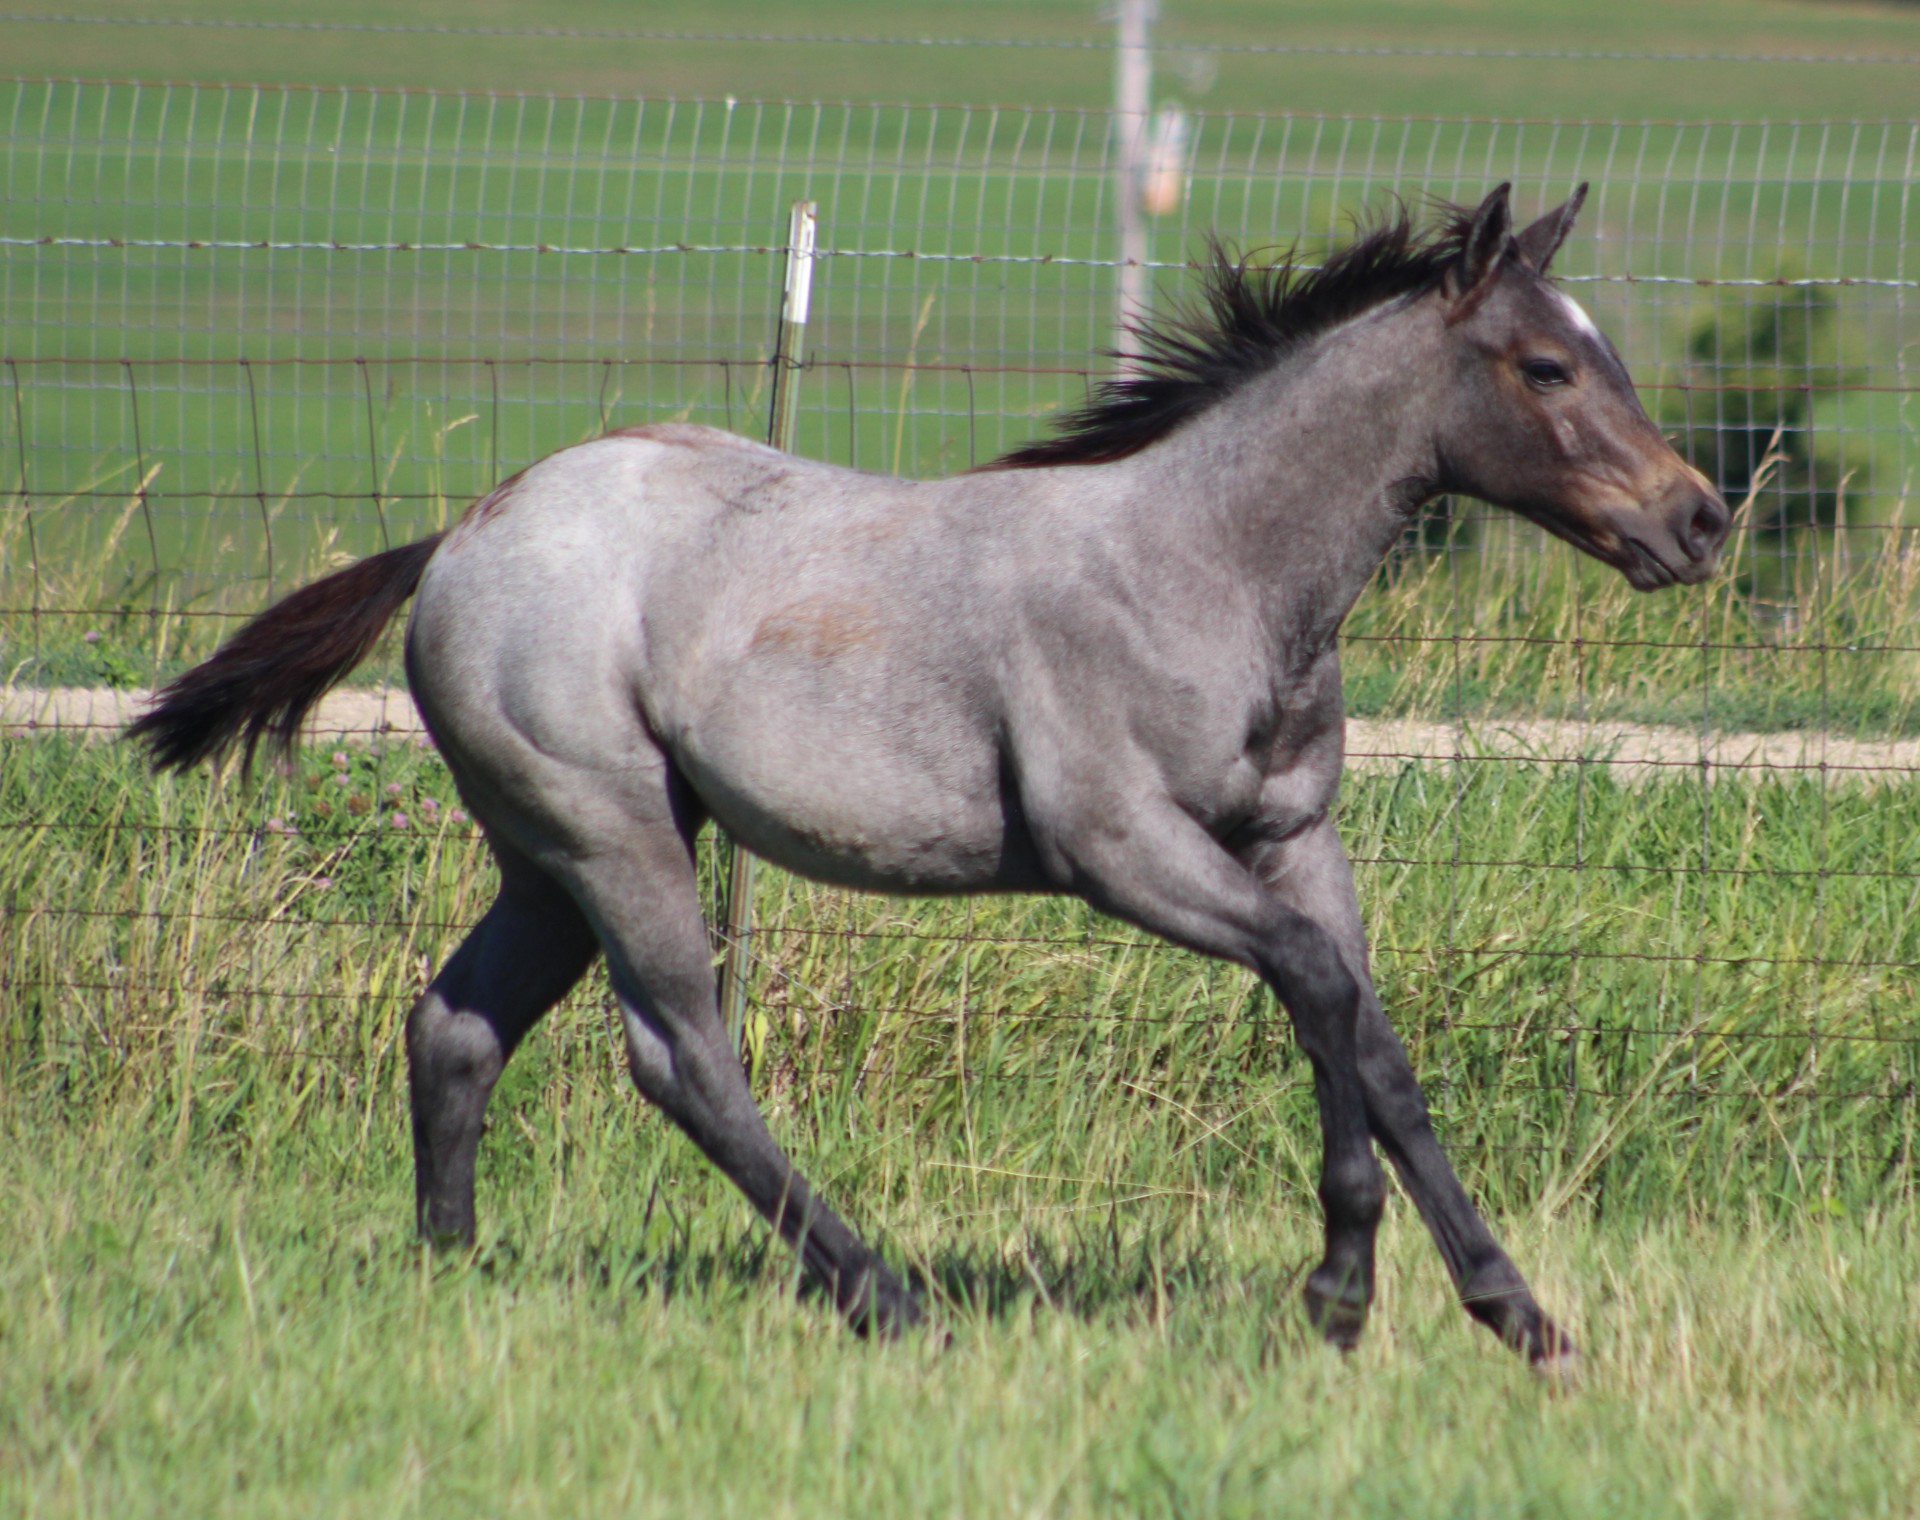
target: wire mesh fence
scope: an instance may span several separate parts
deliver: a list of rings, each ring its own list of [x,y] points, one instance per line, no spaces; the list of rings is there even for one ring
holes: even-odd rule
[[[1643,604],[1511,518],[1454,502],[1417,527],[1349,626],[1349,700],[1364,722],[1343,817],[1375,923],[1381,979],[1458,1142],[1630,1167],[1623,1113],[1665,1145],[1724,1145],[1759,1168],[1911,1185],[1920,1056],[1911,785],[1920,646],[1908,631],[1920,565],[1907,520],[1915,469],[1916,122],[1538,121],[1237,113],[1185,118],[1147,250],[1156,310],[1177,303],[1210,229],[1259,256],[1315,258],[1399,200],[1471,200],[1508,178],[1525,213],[1593,181],[1587,213],[1556,270],[1622,349],[1656,418],[1743,509],[1732,567],[1716,586]],[[0,653],[15,688],[149,684],[319,567],[442,527],[507,471],[615,426],[673,418],[765,432],[787,205],[817,201],[821,243],[795,447],[808,456],[911,476],[954,472],[1031,438],[1109,371],[1116,316],[1114,119],[1093,111],[13,80],[2,85],[5,525],[0,525]],[[367,807],[316,813],[338,768],[320,759],[251,800],[189,805],[63,750],[80,791],[8,740],[8,1035],[50,1058],[74,1029],[161,1031],[184,998],[246,1050],[365,1054],[429,959],[485,904],[468,883],[476,841],[388,735],[374,771],[341,790]],[[1171,1070],[1177,1036],[1210,1042],[1193,1080],[1208,1091],[1294,1093],[1263,1002],[1237,975],[1146,944],[1073,907],[931,905],[910,913],[775,877],[762,885],[752,1041],[761,1066],[867,1083],[1009,1081],[1092,1070],[1130,1081]],[[434,851],[400,865],[446,876],[438,918],[348,879],[425,837],[417,790],[435,804]],[[295,938],[360,945],[378,929],[405,934],[404,968],[286,972]],[[188,861],[220,858],[254,886],[218,901],[155,899]],[[378,1009],[335,1036],[284,1010],[317,1000]],[[217,979],[167,959],[182,940],[233,946]],[[82,891],[50,899],[44,861],[59,856]],[[1794,732],[1790,754],[1731,734]],[[259,872],[292,894],[263,909]]]

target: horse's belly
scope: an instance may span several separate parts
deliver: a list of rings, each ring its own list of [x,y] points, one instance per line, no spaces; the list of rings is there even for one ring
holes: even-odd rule
[[[861,889],[918,893],[940,893],[1029,887],[1028,852],[1010,823],[999,793],[997,762],[990,750],[974,757],[950,750],[926,763],[855,742],[829,744],[788,727],[743,755],[736,747],[723,754],[697,744],[676,756],[683,774],[720,824],[753,852],[803,876]]]

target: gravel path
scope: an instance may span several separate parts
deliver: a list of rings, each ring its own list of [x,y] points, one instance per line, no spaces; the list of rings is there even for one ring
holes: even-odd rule
[[[1581,759],[1611,767],[1621,779],[1634,780],[1700,769],[1781,770],[1825,768],[1830,781],[1875,784],[1920,773],[1920,739],[1881,740],[1853,739],[1823,732],[1709,733],[1678,727],[1536,719],[1492,720],[1460,725],[1408,719],[1352,719],[1348,728],[1349,767],[1361,770],[1391,769],[1407,761],[1465,758],[1566,761]],[[9,739],[68,733],[111,738],[147,706],[149,692],[98,688],[0,688],[0,729]],[[408,694],[399,688],[339,689],[325,698],[311,727],[313,742],[369,741],[383,736],[403,741],[424,740],[424,730]]]

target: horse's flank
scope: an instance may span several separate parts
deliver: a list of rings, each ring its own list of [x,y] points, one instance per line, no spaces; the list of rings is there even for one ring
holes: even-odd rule
[[[829,660],[873,645],[883,636],[881,626],[871,607],[828,599],[796,602],[776,610],[759,623],[751,639],[750,650],[777,650],[801,653],[814,660]]]

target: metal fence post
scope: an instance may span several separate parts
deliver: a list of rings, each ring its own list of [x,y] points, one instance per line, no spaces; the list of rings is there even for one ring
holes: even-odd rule
[[[1119,239],[1114,350],[1124,358],[1138,357],[1138,343],[1128,325],[1142,320],[1148,303],[1148,247],[1142,195],[1145,183],[1151,72],[1150,27],[1157,7],[1156,0],[1120,0],[1116,17],[1118,37],[1115,83],[1116,201]]]
[[[767,435],[771,446],[784,450],[791,446],[808,311],[816,234],[817,207],[813,201],[800,200],[791,207],[780,323],[773,359],[772,392]],[[755,860],[736,840],[731,843],[719,1001],[729,1041],[737,1051],[741,1048],[744,1035],[752,931],[752,903]]]

